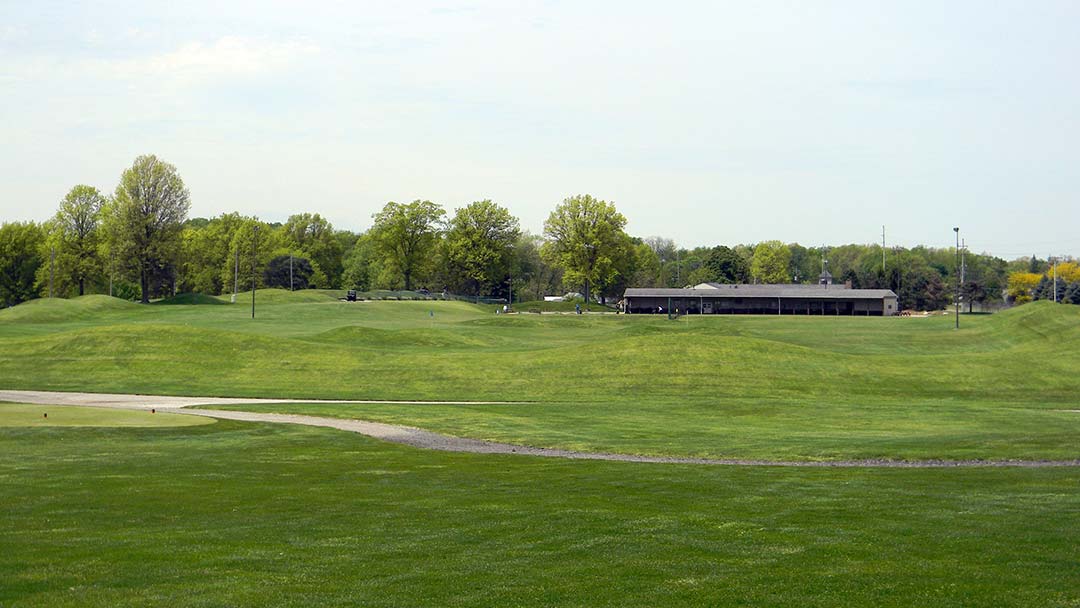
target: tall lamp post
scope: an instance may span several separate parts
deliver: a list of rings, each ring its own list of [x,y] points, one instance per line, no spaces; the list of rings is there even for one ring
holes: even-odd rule
[[[960,262],[959,227],[954,227],[954,232],[956,236],[956,263],[957,280],[955,294],[955,328],[959,330],[960,298],[961,287]]]
[[[508,305],[507,312],[513,311],[513,244],[511,244],[509,248],[511,254],[508,269]]]
[[[256,262],[257,250],[258,224],[253,227],[252,256],[252,319],[255,319],[256,277]]]

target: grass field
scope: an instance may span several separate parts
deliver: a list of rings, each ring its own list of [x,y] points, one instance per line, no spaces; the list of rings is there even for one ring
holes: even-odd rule
[[[996,315],[967,317],[959,332],[948,318],[685,317],[675,322],[650,316],[494,315],[494,308],[454,302],[341,302],[322,292],[264,291],[255,321],[247,306],[140,306],[100,296],[34,302],[0,312],[0,386],[13,388],[300,398],[530,401],[516,406],[278,406],[261,408],[411,424],[456,435],[541,446],[651,454],[827,460],[837,458],[1061,459],[1077,457],[1080,415],[1063,410],[1076,409],[1080,372],[1080,308],[1038,303]]]
[[[0,428],[0,582],[0,605],[7,606],[651,606],[1074,606],[1079,601],[1080,469],[998,470],[783,469],[606,463],[420,451],[331,430],[220,421],[213,425],[152,429]]]
[[[1080,595],[1080,468],[807,469],[619,463],[423,451],[328,429],[239,422],[170,426],[175,418],[208,423],[204,418],[127,411],[0,404],[0,606],[746,606],[1077,606]],[[325,293],[260,292],[257,320],[245,305],[136,305],[96,296],[67,301],[39,301],[0,312],[0,388],[315,398],[521,400],[529,403],[498,405],[316,405],[242,406],[399,422],[455,434],[546,446],[657,454],[750,457],[769,459],[898,458],[1066,459],[1080,457],[1079,400],[1078,308],[1037,303],[994,316],[965,317],[960,332],[945,318],[909,319],[722,317],[667,319],[605,315],[494,315],[494,308],[447,302],[338,302]]]

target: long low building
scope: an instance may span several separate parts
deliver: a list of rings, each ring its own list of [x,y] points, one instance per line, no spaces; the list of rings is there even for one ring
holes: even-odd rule
[[[898,313],[896,294],[889,289],[854,289],[846,285],[833,285],[826,273],[819,284],[763,285],[703,283],[690,288],[679,289],[659,288],[630,288],[625,291],[622,303],[623,311],[630,314],[732,314],[892,316]]]

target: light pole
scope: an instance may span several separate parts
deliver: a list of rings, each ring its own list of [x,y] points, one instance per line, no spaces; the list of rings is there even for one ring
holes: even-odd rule
[[[1056,304],[1058,301],[1058,284],[1056,268],[1056,258],[1052,256],[1050,258],[1052,264],[1053,272],[1053,290],[1054,296],[1053,300]]]
[[[957,280],[955,294],[955,328],[959,330],[960,299],[961,281],[960,256],[959,227],[954,227],[954,232],[956,236],[956,258]]]
[[[585,278],[585,311],[590,312],[590,300],[591,296],[590,291],[590,275],[593,269],[595,262],[594,258],[596,246],[594,243],[584,243],[583,246],[588,252],[588,271]]]
[[[256,287],[256,263],[257,247],[258,225],[253,226],[252,257],[252,319],[255,319],[255,309]]]

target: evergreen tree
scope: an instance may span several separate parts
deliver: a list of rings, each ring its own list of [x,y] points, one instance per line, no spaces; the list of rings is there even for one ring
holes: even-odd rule
[[[1032,291],[1032,299],[1036,301],[1048,299],[1053,299],[1052,282],[1046,275],[1043,275],[1035,287]]]
[[[1070,283],[1065,291],[1063,301],[1070,304],[1080,304],[1080,281],[1076,281],[1071,283]]]

